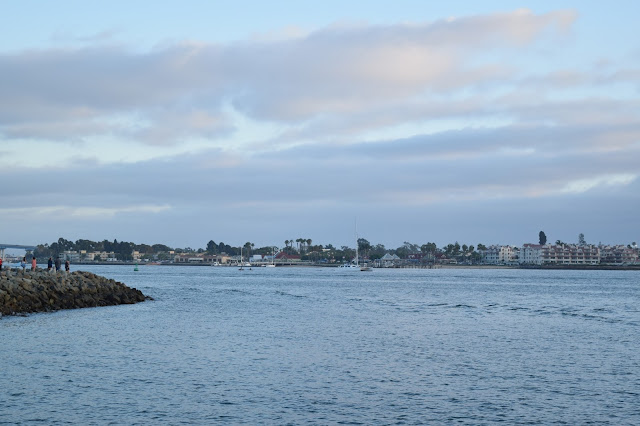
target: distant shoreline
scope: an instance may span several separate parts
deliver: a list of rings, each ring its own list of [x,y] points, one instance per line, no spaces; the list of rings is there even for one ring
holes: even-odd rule
[[[376,269],[520,269],[543,270],[623,270],[640,271],[640,265],[539,265],[463,265],[441,264],[433,265],[410,265],[386,268],[373,268]],[[96,265],[109,266],[113,265],[128,266],[165,266],[192,267],[211,267],[228,268],[239,267],[236,265],[224,265],[214,266],[210,264],[198,263],[169,263],[155,264],[143,262],[80,262],[72,264],[74,265]],[[292,264],[280,265],[279,263],[276,267],[320,267],[325,268],[338,267],[339,264]],[[261,268],[263,265],[252,265],[252,268]]]

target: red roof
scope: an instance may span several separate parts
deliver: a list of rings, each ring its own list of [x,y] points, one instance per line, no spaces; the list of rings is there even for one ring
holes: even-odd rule
[[[281,252],[276,255],[276,259],[280,259],[299,260],[301,256],[293,254],[289,254],[282,252]]]

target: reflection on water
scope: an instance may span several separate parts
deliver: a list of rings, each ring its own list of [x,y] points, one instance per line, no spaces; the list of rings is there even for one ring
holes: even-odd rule
[[[258,268],[242,271],[232,268],[143,266],[138,273],[128,266],[97,266],[86,268],[136,287],[156,300],[142,304],[68,311],[0,319],[0,356],[4,365],[0,377],[0,423],[26,422],[99,424],[252,423],[492,423],[639,423],[640,358],[637,338],[640,324],[638,274],[632,271],[446,270],[378,270],[363,274],[328,268]]]

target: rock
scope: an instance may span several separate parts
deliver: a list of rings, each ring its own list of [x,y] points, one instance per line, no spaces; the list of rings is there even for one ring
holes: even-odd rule
[[[70,274],[64,273],[51,273],[46,270],[39,269],[22,273],[21,269],[16,271],[4,270],[0,274],[0,315],[16,315],[32,312],[53,311],[61,309],[67,309],[137,303],[150,299],[137,289],[129,287],[119,282],[87,272],[77,271]]]

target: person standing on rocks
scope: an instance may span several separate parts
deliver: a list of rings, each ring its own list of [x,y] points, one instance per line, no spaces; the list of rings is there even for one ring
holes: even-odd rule
[[[66,260],[65,263],[65,270],[67,274],[69,274],[70,268],[70,264],[69,260]]]
[[[26,256],[24,256],[21,262],[21,266],[23,270],[24,272],[26,268]]]
[[[61,268],[61,260],[58,256],[55,261],[55,271],[58,272]]]
[[[3,261],[1,257],[0,258],[0,272],[2,269],[2,265]]]
[[[51,257],[48,260],[48,271],[50,272],[53,266],[53,261]]]
[[[34,256],[32,257],[31,266],[31,270],[34,271],[36,270],[37,262],[36,257]]]

